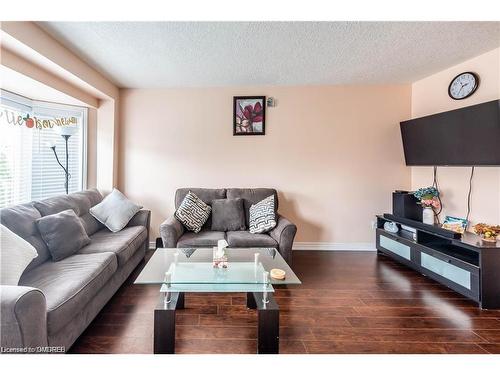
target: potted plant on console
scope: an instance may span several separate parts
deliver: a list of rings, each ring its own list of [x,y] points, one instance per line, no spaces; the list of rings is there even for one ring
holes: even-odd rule
[[[434,209],[440,209],[439,192],[435,187],[424,187],[426,188],[421,188],[415,191],[414,195],[419,201],[419,203],[423,208],[422,222],[430,225],[434,225],[436,215]]]

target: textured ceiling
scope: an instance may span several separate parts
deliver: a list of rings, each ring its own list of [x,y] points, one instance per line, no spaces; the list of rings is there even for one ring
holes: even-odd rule
[[[42,22],[38,24],[121,87],[135,88],[257,85],[383,84],[408,83],[500,46],[500,22],[82,22]]]

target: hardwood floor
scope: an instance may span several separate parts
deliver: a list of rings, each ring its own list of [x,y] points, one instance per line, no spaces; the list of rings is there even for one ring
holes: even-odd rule
[[[382,256],[369,252],[330,252],[294,251],[293,268],[304,284],[276,290],[275,296],[280,308],[280,353],[500,353],[500,310],[480,310],[473,302],[427,278]],[[178,312],[176,331],[176,353],[256,353],[256,313],[245,308],[245,294],[229,293],[225,294],[186,294],[186,309]],[[153,311],[159,295],[158,286],[133,285],[133,281],[140,271],[141,265],[104,308],[71,349],[71,353],[152,353]]]

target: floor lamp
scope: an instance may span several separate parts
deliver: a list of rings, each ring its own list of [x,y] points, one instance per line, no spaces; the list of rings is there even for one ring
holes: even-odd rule
[[[57,163],[61,166],[65,174],[65,190],[67,195],[69,192],[69,180],[71,176],[69,172],[69,163],[68,144],[69,138],[79,130],[75,127],[63,126],[59,126],[55,131],[64,139],[65,143],[65,166],[61,163],[57,154],[56,149],[56,144],[54,140],[49,146],[52,150],[56,159]]]

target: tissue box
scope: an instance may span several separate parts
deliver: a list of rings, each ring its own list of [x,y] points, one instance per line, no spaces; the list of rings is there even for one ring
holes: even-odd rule
[[[227,268],[228,266],[228,259],[227,254],[225,250],[226,249],[228,245],[227,241],[223,240],[219,240],[218,243],[217,247],[213,247],[213,267],[216,268]]]
[[[227,268],[228,266],[228,258],[225,252],[220,256],[218,254],[217,248],[214,248],[213,255],[213,263],[212,263],[214,268]]]

